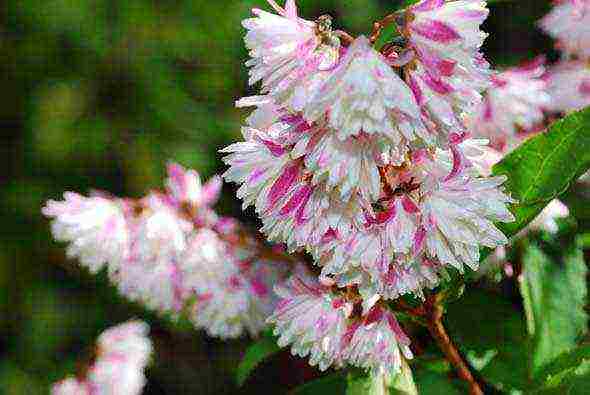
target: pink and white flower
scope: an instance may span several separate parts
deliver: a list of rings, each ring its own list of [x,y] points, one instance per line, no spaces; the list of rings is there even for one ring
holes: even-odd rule
[[[222,181],[219,176],[215,176],[203,185],[199,174],[195,171],[191,169],[187,169],[176,163],[168,163],[168,177],[166,184],[169,194],[176,203],[181,204],[189,204],[200,209],[213,206],[219,198],[222,186]]]
[[[432,76],[455,77],[468,81],[473,88],[486,88],[489,72],[487,63],[483,59],[479,51],[487,35],[481,31],[480,27],[489,14],[485,0],[459,0],[455,1],[435,0],[424,0],[408,8],[407,24],[403,28],[410,45],[415,51],[418,59]]]
[[[569,112],[580,110],[590,105],[590,68],[585,62],[579,61],[566,61],[558,64],[549,70],[548,82],[549,86],[549,92],[552,98],[551,107],[553,111],[570,113]]]
[[[325,370],[333,364],[338,366],[341,364],[339,358],[342,347],[342,342],[346,329],[346,319],[352,312],[352,305],[337,297],[314,279],[308,277],[294,276],[286,283],[274,289],[282,300],[271,317],[269,317],[268,322],[275,325],[274,333],[279,337],[278,342],[279,346],[284,347],[290,344],[292,353],[301,357],[310,356],[309,363],[313,366],[318,366],[321,371]]]
[[[96,271],[107,265],[110,278],[123,295],[152,309],[177,316],[181,313],[190,310],[190,317],[197,328],[207,330],[209,334],[224,338],[236,337],[246,333],[256,336],[265,326],[265,320],[271,313],[276,303],[276,297],[272,292],[272,286],[285,278],[292,267],[291,260],[279,254],[267,254],[269,248],[256,239],[243,235],[243,228],[235,219],[218,216],[211,206],[217,198],[220,186],[219,178],[215,178],[203,185],[197,172],[170,163],[167,184],[167,193],[153,192],[141,200],[123,200],[99,196],[86,199],[73,193],[66,194],[66,202],[49,202],[44,210],[45,214],[55,218],[56,236],[89,250],[75,253],[84,259],[83,263],[92,267]],[[117,242],[121,227],[125,232],[125,243],[121,248],[115,248],[109,237]],[[64,388],[70,388],[76,383],[63,383]]]
[[[428,256],[434,259],[438,259],[443,265],[451,265],[462,272],[464,265],[476,270],[479,263],[479,248],[483,246],[494,248],[504,245],[508,243],[506,236],[494,226],[493,221],[510,222],[514,221],[514,217],[506,206],[514,201],[499,188],[505,181],[506,177],[475,178],[465,175],[459,175],[450,179],[435,181],[430,190],[426,192],[421,205],[423,224],[425,231],[424,247]]]
[[[310,136],[305,147],[305,153],[304,162],[307,170],[312,173],[312,184],[316,185],[324,181],[329,191],[337,187],[343,200],[348,200],[357,192],[365,199],[371,201],[378,200],[380,193],[380,179],[378,166],[387,161],[395,161],[399,164],[403,159],[389,148],[389,144],[382,138],[364,135],[356,137],[350,137],[345,140],[340,140],[332,130],[327,128],[322,128]]]
[[[83,379],[70,378],[55,384],[52,389],[52,395],[106,395],[110,394],[125,395],[139,395],[145,385],[146,381],[144,370],[148,363],[152,352],[152,344],[148,336],[149,327],[145,323],[137,321],[132,321],[109,329],[98,338],[96,361],[88,369],[87,376]]]
[[[385,58],[375,50],[364,36],[360,36],[352,44],[338,67],[309,101],[303,116],[310,121],[318,121],[327,113],[330,126],[341,140],[364,133],[370,135],[380,134],[387,137],[395,147],[418,138],[428,140],[430,137],[421,121],[420,111],[408,87],[386,62]]]
[[[278,14],[271,13],[258,9],[253,10],[254,17],[243,21],[243,25],[248,31],[245,37],[245,42],[250,52],[251,59],[245,64],[250,67],[250,85],[262,80],[262,91],[273,97],[278,104],[284,105],[294,111],[302,110],[310,96],[318,89],[320,84],[330,75],[330,71],[338,62],[340,54],[340,41],[332,31],[330,17],[322,17],[316,23],[299,18],[295,0],[287,0],[284,9],[271,0],[267,1]]]
[[[389,374],[401,371],[402,358],[412,359],[413,355],[409,347],[410,341],[402,329],[392,312],[376,305],[363,320],[350,325],[345,335],[344,346],[342,353],[342,358],[351,365],[366,369],[375,374]]]
[[[555,6],[551,12],[541,20],[540,24],[543,29],[557,40],[558,48],[563,51],[569,57],[576,56],[583,59],[590,58],[590,27],[590,2],[586,0],[555,0]]]
[[[509,69],[492,77],[492,85],[488,90],[483,101],[478,107],[473,115],[468,118],[469,130],[473,135],[490,139],[493,146],[501,149],[505,146],[514,146],[520,139],[517,133],[531,131],[544,120],[543,110],[548,108],[551,103],[551,98],[547,90],[547,82],[542,77],[546,71],[541,61],[536,61],[524,67]]]
[[[428,119],[424,123],[445,142],[448,135],[454,132],[460,132],[466,128],[461,118],[464,112],[470,112],[481,100],[481,94],[490,84],[490,76],[489,65],[479,50],[487,35],[479,29],[488,14],[485,1],[471,0],[446,1],[441,0],[424,0],[406,10],[405,25],[401,28],[415,54],[415,59],[406,70],[406,79],[413,91],[418,103]]]
[[[559,228],[556,220],[566,218],[569,216],[569,208],[558,199],[555,199],[550,202],[532,222],[528,226],[524,231],[525,232],[533,230],[542,230],[552,234],[557,233]],[[522,236],[521,232],[520,236]]]
[[[289,262],[266,259],[260,256],[259,246],[252,240],[238,247],[227,244],[210,231],[203,231],[190,242],[195,253],[187,254],[185,277],[187,289],[196,296],[196,303],[191,307],[190,317],[196,327],[205,329],[210,335],[222,338],[235,338],[246,332],[254,336],[266,327],[266,318],[271,314],[278,300],[272,291],[273,285],[282,282],[289,271],[290,267]]]
[[[295,185],[283,199],[278,202],[275,209],[265,213],[262,217],[264,225],[261,230],[266,234],[269,240],[276,242],[285,242],[291,251],[301,247],[305,248],[312,253],[330,240],[347,236],[354,228],[363,222],[363,213],[361,199],[353,198],[346,201],[342,200],[339,192],[331,191],[323,184],[312,186],[307,183],[303,182]]]
[[[95,196],[87,197],[71,192],[65,192],[63,201],[49,201],[42,210],[44,215],[53,219],[52,226],[52,233],[56,240],[68,243],[67,254],[69,258],[79,258],[81,263],[93,273],[99,272],[108,262],[110,271],[116,270],[128,257],[130,248],[130,228],[125,216],[126,207],[123,201],[103,196]]]
[[[86,381],[81,381],[75,378],[68,378],[54,384],[51,389],[51,395],[91,395],[91,390],[89,385]]]
[[[131,258],[126,264],[121,266],[120,270],[115,277],[121,293],[132,300],[140,301],[155,310],[179,312],[182,308],[184,300],[180,275],[181,260],[187,244],[187,236],[193,229],[192,224],[180,215],[169,205],[164,196],[153,194],[144,199],[145,210],[143,215],[136,220]]]
[[[262,212],[281,198],[290,187],[296,182],[301,170],[300,161],[292,161],[288,151],[279,144],[273,141],[272,137],[262,131],[250,128],[243,128],[245,141],[236,143],[225,148],[220,152],[228,154],[223,161],[231,167],[222,175],[227,181],[242,184],[237,192],[237,197],[243,199],[243,209],[255,204],[257,212]]]

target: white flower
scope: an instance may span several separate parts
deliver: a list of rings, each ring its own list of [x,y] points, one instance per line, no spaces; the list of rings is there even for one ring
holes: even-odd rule
[[[579,61],[566,61],[558,64],[549,70],[549,92],[552,98],[551,109],[560,112],[570,112],[582,109],[590,105],[590,68],[585,62]]]
[[[217,176],[210,179],[204,186],[199,175],[196,171],[190,169],[186,169],[180,165],[175,163],[168,163],[168,178],[166,181],[170,196],[176,200],[179,204],[187,203],[191,204],[198,208],[209,207],[215,204],[218,200],[222,185],[221,179]]]
[[[439,144],[446,144],[446,137],[451,133],[459,132],[465,129],[461,117],[464,112],[470,113],[481,100],[481,92],[489,86],[489,65],[479,50],[487,35],[479,29],[488,14],[485,1],[471,0],[446,1],[442,0],[424,0],[408,8],[405,24],[402,30],[415,54],[415,59],[406,70],[406,79],[413,91],[417,101],[427,117],[424,121],[431,131],[439,136]]]
[[[560,0],[555,2],[555,6],[551,12],[541,20],[540,26],[558,41],[557,47],[562,50],[569,56],[578,56],[585,59],[590,58],[590,29],[587,28],[590,24],[590,3],[586,0]]]
[[[532,222],[528,226],[526,230],[543,230],[550,233],[557,233],[558,229],[557,219],[567,218],[569,215],[569,210],[567,206],[563,204],[559,199],[555,199],[550,202]]]
[[[393,313],[375,305],[362,322],[352,323],[345,336],[345,344],[342,354],[343,360],[352,365],[369,370],[374,374],[386,374],[399,373],[403,358],[412,359],[413,355],[409,347],[410,341],[401,328]]]
[[[488,35],[479,29],[490,12],[486,7],[486,1],[480,0],[459,0],[455,1],[433,0],[423,0],[409,8],[409,16],[405,32],[420,61],[433,76],[458,77],[469,80],[470,84],[483,87],[487,86],[488,64],[482,59],[479,49]]]
[[[406,140],[411,141],[417,138],[429,139],[426,130],[420,119],[420,112],[409,88],[371,45],[365,36],[361,36],[352,43],[340,65],[310,100],[304,114],[305,118],[311,121],[316,121],[328,114],[329,123],[342,141],[351,136],[356,136],[363,132],[367,134],[381,134],[389,138],[393,145],[405,144]]]
[[[284,285],[276,287],[275,291],[282,300],[273,314],[267,321],[275,325],[274,335],[279,336],[278,343],[282,348],[290,344],[292,353],[301,357],[310,356],[309,363],[313,366],[318,365],[319,369],[323,371],[333,364],[340,365],[339,356],[342,346],[342,339],[346,329],[346,318],[352,311],[352,306],[344,301],[337,298],[319,284],[316,280],[295,276]]]
[[[360,199],[354,198],[347,201],[342,200],[338,191],[330,192],[323,183],[313,187],[304,181],[295,185],[285,197],[277,203],[276,208],[262,216],[264,226],[260,230],[266,234],[269,240],[277,242],[285,242],[291,251],[304,246],[312,253],[329,239],[344,237],[348,235],[354,227],[362,223],[364,218]]]
[[[284,10],[274,2],[269,0],[278,15],[257,9],[253,10],[255,17],[243,21],[243,25],[248,31],[244,40],[250,52],[251,59],[246,63],[250,68],[250,85],[262,80],[262,91],[272,96],[278,104],[285,105],[295,111],[301,110],[305,105],[309,97],[330,74],[330,70],[337,64],[340,48],[339,39],[331,32],[331,20],[326,17],[319,19],[317,23],[304,20],[298,16],[297,8],[294,0],[287,0]]]
[[[409,197],[405,196],[389,201],[384,211],[379,213],[373,218],[369,218],[369,224],[367,229],[354,231],[341,243],[336,246],[328,261],[321,263],[323,267],[322,274],[327,275],[339,274],[351,270],[354,266],[359,266],[376,277],[389,271],[389,266],[395,254],[405,254],[411,251],[418,228],[418,207]]]
[[[450,265],[462,271],[465,264],[476,271],[479,260],[479,247],[484,246],[495,248],[508,243],[506,236],[494,226],[493,221],[511,222],[515,220],[506,205],[514,201],[499,188],[505,181],[506,177],[474,178],[464,173],[450,179],[437,182],[431,191],[426,194],[421,206],[425,230],[425,247],[428,255],[439,260],[445,265]]]
[[[68,378],[54,384],[53,385],[51,391],[51,395],[91,395],[91,391],[90,387],[87,382],[79,380],[75,378]]]
[[[63,201],[49,201],[43,209],[43,215],[53,218],[52,233],[56,240],[70,243],[67,252],[69,258],[79,258],[81,263],[93,273],[97,273],[108,263],[110,272],[115,271],[128,256],[130,243],[129,228],[125,216],[124,203],[117,200],[101,196],[85,197],[73,192],[65,192]]]
[[[180,267],[182,255],[186,248],[188,234],[193,228],[191,223],[182,217],[171,207],[167,204],[165,197],[153,194],[144,199],[146,207],[145,212],[138,220],[134,232],[133,248],[131,258],[120,270],[114,278],[118,283],[120,293],[133,300],[137,300],[156,310],[180,312],[184,303]]]
[[[210,335],[222,338],[236,338],[246,332],[254,336],[266,327],[266,320],[276,305],[277,299],[272,290],[272,286],[283,279],[289,268],[289,262],[264,259],[259,256],[260,246],[253,240],[247,240],[237,245],[231,245],[223,240],[212,231],[204,229],[197,233],[191,241],[183,260],[183,272],[184,288],[197,298],[189,316],[196,327],[205,329]]]
[[[137,321],[132,321],[109,329],[99,336],[97,347],[97,353],[95,363],[88,369],[87,378],[80,380],[71,378],[55,384],[52,389],[52,395],[139,395],[145,385],[146,381],[144,370],[149,361],[152,350],[152,344],[148,337],[149,327],[145,323]]]
[[[243,209],[254,204],[258,212],[262,212],[275,204],[293,184],[297,180],[300,169],[300,162],[292,161],[287,151],[280,145],[274,142],[269,135],[261,131],[244,127],[243,132],[246,141],[233,144],[225,148],[220,152],[229,154],[222,160],[231,167],[222,175],[226,181],[242,184],[237,192],[237,197],[243,199]]]
[[[472,112],[482,99],[480,92],[482,89],[473,89],[468,86],[462,86],[466,81],[459,78],[455,83],[439,75],[432,75],[422,64],[417,63],[414,68],[406,71],[407,83],[411,88],[417,101],[423,112],[423,121],[433,135],[437,136],[437,146],[446,146],[450,134],[465,130],[466,126],[463,120],[463,114]]]
[[[468,120],[469,129],[474,135],[491,139],[493,147],[513,146],[521,139],[517,136],[518,128],[529,131],[544,120],[543,110],[549,107],[552,99],[547,91],[547,82],[541,78],[545,71],[543,65],[537,61],[528,66],[506,70],[492,78],[492,85],[488,91],[486,96],[475,112]]]
[[[371,136],[361,135],[357,137],[350,137],[345,140],[340,140],[332,130],[323,129],[311,136],[306,148],[305,163],[306,169],[313,173],[312,183],[316,184],[325,181],[328,189],[338,188],[342,199],[349,200],[356,191],[365,199],[369,201],[377,201],[381,192],[379,168],[384,149],[388,145],[382,141]]]

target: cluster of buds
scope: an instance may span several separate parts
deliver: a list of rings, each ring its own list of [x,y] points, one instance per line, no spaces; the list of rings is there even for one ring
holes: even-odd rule
[[[479,28],[489,13],[483,0],[424,0],[377,23],[372,36],[354,38],[344,32],[332,29],[332,19],[326,15],[313,22],[300,17],[294,0],[287,0],[284,8],[269,0],[276,13],[254,9],[254,16],[242,23],[248,31],[245,40],[250,53],[250,84],[261,82],[261,95],[238,100],[238,107],[255,107],[242,130],[244,141],[225,148],[226,180],[240,184],[238,194],[246,206],[254,206],[263,223],[262,230],[271,241],[285,243],[289,251],[305,250],[312,256],[321,274],[315,279],[295,273],[287,283],[276,288],[281,301],[270,320],[282,346],[291,344],[294,355],[307,356],[321,368],[350,364],[378,371],[399,370],[401,354],[411,358],[408,341],[387,302],[407,293],[423,298],[423,289],[436,286],[449,267],[463,271],[465,267],[478,268],[480,247],[496,248],[509,242],[495,226],[494,221],[510,222],[514,219],[507,206],[514,201],[502,190],[503,177],[488,177],[483,169],[489,168],[483,142],[469,138],[467,117],[482,101],[482,92],[491,86],[494,76],[480,50],[486,35]],[[400,36],[379,50],[373,45],[386,23],[395,23]]]
[[[71,192],[65,193],[64,201],[49,201],[43,211],[46,216],[53,218],[52,231],[57,240],[69,243],[68,257],[76,258],[94,274],[106,267],[110,278],[124,296],[160,312],[175,316],[186,312],[197,328],[204,328],[210,335],[225,338],[238,337],[245,332],[256,336],[265,326],[265,320],[275,307],[277,300],[271,287],[288,276],[294,262],[291,258],[274,249],[247,233],[245,228],[235,219],[218,215],[212,207],[218,198],[221,188],[221,180],[218,176],[203,185],[198,174],[175,164],[169,164],[166,192],[155,191],[138,200],[116,198],[101,192],[86,197]]]
[[[113,394],[140,395],[146,381],[144,370],[149,361],[152,350],[152,344],[148,336],[149,327],[145,323],[137,321],[131,321],[106,330],[101,334],[98,340],[93,361],[79,377],[67,378],[53,385],[51,393],[55,395],[102,395]]]

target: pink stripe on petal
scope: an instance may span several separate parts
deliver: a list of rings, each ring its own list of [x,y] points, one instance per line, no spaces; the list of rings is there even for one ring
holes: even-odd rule
[[[279,215],[284,216],[289,215],[299,207],[300,207],[302,203],[308,199],[313,189],[308,185],[304,185],[299,188],[282,208],[279,212]]]
[[[437,73],[443,76],[452,76],[455,70],[456,62],[451,60],[447,60],[440,57],[431,52],[424,49],[420,49],[416,48],[417,55],[424,65],[433,72]]]
[[[487,9],[482,9],[480,10],[460,10],[454,15],[457,17],[463,19],[481,19],[482,21],[487,17],[488,13],[489,13]]]
[[[405,211],[412,214],[419,212],[419,208],[418,207],[411,199],[406,196],[405,195],[402,199],[402,205]]]
[[[388,313],[387,316],[388,323],[392,331],[396,334],[397,340],[401,343],[405,345],[409,345],[411,342],[410,340],[404,332],[399,323],[395,317],[392,313]]]
[[[413,253],[416,254],[422,250],[426,236],[426,230],[423,226],[416,231],[416,232],[414,236],[413,249]]]
[[[413,93],[415,98],[418,105],[421,106],[424,104],[424,97],[422,91],[414,77],[410,75],[408,75],[408,84]]]
[[[395,204],[391,204],[389,208],[385,211],[377,213],[376,217],[374,221],[378,224],[382,224],[389,221],[396,216],[396,206]]]
[[[455,90],[450,85],[442,81],[441,79],[433,77],[428,74],[423,74],[425,75],[420,76],[427,86],[434,91],[439,94],[444,95],[452,93]]]
[[[453,167],[451,171],[444,179],[444,181],[448,181],[460,174],[464,167],[464,159],[463,155],[456,145],[451,145],[451,149],[453,160]]]
[[[262,176],[266,173],[267,169],[258,169],[254,168],[252,172],[248,178],[247,182],[250,183],[254,183],[258,181],[261,177]]]
[[[250,284],[255,295],[262,298],[266,297],[269,295],[269,291],[268,287],[262,280],[258,278],[255,278],[250,281]]]
[[[342,346],[343,348],[349,345],[354,335],[357,330],[361,325],[361,323],[357,321],[353,323],[348,327],[346,331],[342,337]]]
[[[590,96],[590,80],[585,80],[579,85],[578,89],[579,93],[584,96]]]
[[[377,306],[374,306],[369,312],[366,316],[365,318],[364,325],[369,325],[378,321],[382,318],[384,313],[382,308]]]
[[[288,191],[293,185],[296,181],[299,175],[300,169],[300,164],[297,162],[293,162],[284,169],[282,173],[275,182],[272,186],[267,197],[268,205],[269,209],[273,207]]]
[[[271,141],[270,140],[260,139],[261,141],[265,146],[273,155],[273,156],[278,157],[282,156],[286,151],[283,147],[278,144]]]
[[[298,13],[297,7],[295,1],[296,0],[287,0],[287,1],[285,5],[285,16],[288,18],[293,19],[297,19]]]
[[[454,41],[461,39],[461,36],[450,26],[440,21],[427,19],[422,22],[412,24],[411,28],[415,33],[428,39],[439,43],[448,44]]]
[[[483,119],[488,122],[491,122],[493,119],[493,108],[490,101],[488,97],[487,96],[484,100],[484,104]]]
[[[444,0],[425,0],[413,6],[412,9],[413,11],[417,11],[421,12],[428,11],[441,7],[444,3]]]

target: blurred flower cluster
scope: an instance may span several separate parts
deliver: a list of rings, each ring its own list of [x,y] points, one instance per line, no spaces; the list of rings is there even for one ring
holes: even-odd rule
[[[148,337],[149,327],[145,323],[138,321],[131,321],[104,331],[100,336],[97,343],[94,359],[80,378],[68,378],[55,384],[52,389],[52,395],[100,395],[115,394],[140,395],[146,381],[143,371],[149,361],[152,351],[152,344]]]
[[[176,315],[186,311],[197,328],[203,328],[214,337],[231,338],[247,333],[256,336],[264,326],[266,318],[277,303],[271,287],[289,273],[293,260],[265,245],[259,240],[248,234],[235,219],[218,215],[212,208],[221,190],[221,180],[217,177],[202,185],[198,173],[170,163],[168,170],[167,188],[165,192],[154,191],[140,200],[115,198],[101,192],[95,192],[89,198],[70,192],[66,193],[63,201],[49,201],[43,211],[45,215],[54,219],[52,228],[55,239],[69,243],[68,256],[76,258],[94,274],[106,267],[110,278],[124,296],[160,312]]]

